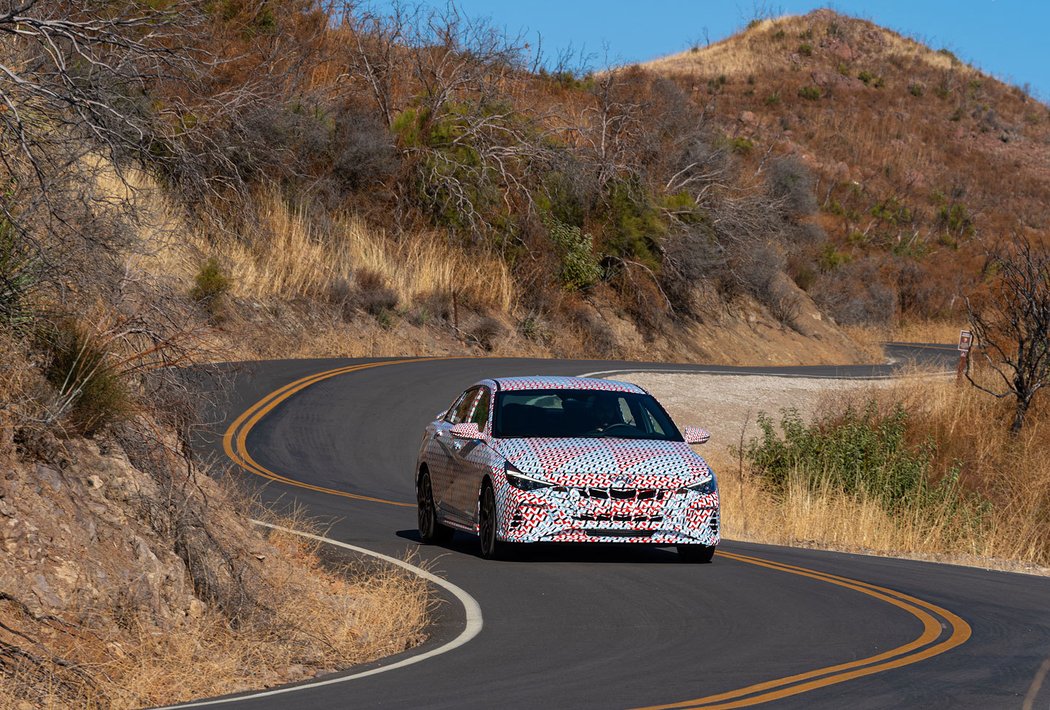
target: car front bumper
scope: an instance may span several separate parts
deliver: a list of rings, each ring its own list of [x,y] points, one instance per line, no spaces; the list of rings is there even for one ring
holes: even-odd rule
[[[497,491],[497,504],[500,509],[498,536],[508,542],[574,542],[717,545],[720,540],[720,514],[718,492],[706,494],[685,490],[647,490],[576,488],[547,488],[536,491],[523,491],[506,484]]]

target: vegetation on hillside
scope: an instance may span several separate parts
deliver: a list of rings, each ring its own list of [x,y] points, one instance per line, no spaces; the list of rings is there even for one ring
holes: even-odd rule
[[[1006,84],[961,62],[949,50],[930,48],[871,23],[823,9],[806,15],[760,20],[724,41],[643,65],[648,70],[674,79],[689,94],[713,105],[712,122],[738,143],[750,145],[744,165],[760,166],[769,154],[792,154],[804,160],[816,177],[817,212],[814,221],[829,235],[812,273],[808,264],[789,263],[791,276],[836,320],[850,324],[893,325],[900,321],[965,317],[964,297],[982,283],[989,247],[1018,233],[1045,244],[1050,201],[1050,108],[1021,88]]]

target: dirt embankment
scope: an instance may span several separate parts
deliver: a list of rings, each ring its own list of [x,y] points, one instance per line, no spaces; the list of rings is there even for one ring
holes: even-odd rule
[[[0,707],[139,707],[295,681],[403,650],[421,641],[429,603],[425,582],[386,569],[352,570],[323,567],[313,544],[288,534],[264,534],[248,520],[249,502],[178,457],[178,442],[155,432],[150,421],[140,417],[92,440],[12,428],[0,422]]]

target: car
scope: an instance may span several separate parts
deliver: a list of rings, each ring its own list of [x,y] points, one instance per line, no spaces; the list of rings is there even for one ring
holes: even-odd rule
[[[579,377],[535,376],[485,379],[468,388],[425,428],[415,468],[419,536],[425,544],[447,543],[456,530],[478,535],[482,558],[501,558],[514,543],[558,542],[675,545],[682,561],[710,562],[719,543],[720,510],[716,474],[690,446],[708,441],[708,431],[688,425],[680,430],[656,399],[641,387],[627,382]]]

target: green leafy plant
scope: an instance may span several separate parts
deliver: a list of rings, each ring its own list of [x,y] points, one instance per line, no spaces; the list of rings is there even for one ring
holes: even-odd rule
[[[846,495],[875,499],[891,514],[913,511],[970,522],[983,511],[983,501],[965,493],[958,483],[958,466],[938,480],[934,480],[932,462],[937,449],[931,439],[913,445],[908,442],[908,413],[899,405],[884,412],[873,399],[860,411],[850,408],[841,414],[807,425],[795,409],[783,410],[780,422],[781,435],[770,416],[759,414],[758,424],[763,434],[749,443],[746,457],[765,485],[780,495],[794,482],[814,491],[833,491]]]
[[[813,48],[811,44],[807,43],[801,43],[797,49],[797,53],[802,56],[808,57],[812,56],[813,52]]]
[[[803,99],[812,101],[820,99],[822,95],[820,87],[810,85],[801,87],[798,90],[798,96]]]
[[[548,228],[551,240],[554,244],[561,261],[559,276],[564,286],[571,290],[584,289],[594,284],[601,276],[601,268],[593,252],[593,240],[591,235],[583,233],[578,226],[566,224],[552,217],[548,219]]]

